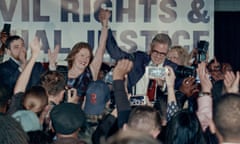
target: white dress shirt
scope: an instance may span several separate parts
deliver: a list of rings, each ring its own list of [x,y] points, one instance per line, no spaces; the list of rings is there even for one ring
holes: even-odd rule
[[[136,93],[134,94],[138,95],[142,95],[146,96],[148,88],[149,83],[149,79],[147,75],[146,70],[145,71],[145,72],[141,79],[137,82],[136,87]],[[156,67],[162,68],[163,66],[163,64],[160,64]],[[149,64],[149,66],[153,65],[152,60]],[[133,87],[133,91],[134,93],[134,89]]]

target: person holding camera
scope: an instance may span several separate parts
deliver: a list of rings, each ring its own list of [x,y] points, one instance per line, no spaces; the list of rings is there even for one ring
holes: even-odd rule
[[[175,71],[177,77],[181,77],[184,79],[183,80],[179,88],[176,92],[176,96],[177,98],[181,98],[182,99],[178,102],[181,107],[188,107],[191,111],[195,111],[197,109],[197,105],[196,98],[197,97],[200,90],[200,82],[199,77],[196,71],[197,68],[199,63],[204,62],[206,63],[208,60],[208,47],[209,43],[206,41],[199,41],[197,44],[197,48],[193,49],[191,53],[192,54],[187,55],[189,54],[180,46],[173,46],[170,50],[168,54],[168,59],[178,64],[179,65]]]
[[[193,77],[197,74],[194,73],[196,73],[194,68],[191,68],[188,62],[190,58],[190,56],[187,51],[186,49],[185,49],[181,46],[176,45],[176,46],[171,47],[171,48],[168,53],[167,58],[171,61],[179,65],[178,66],[176,73],[177,76],[183,77],[183,80],[178,90],[177,92],[176,90],[176,94],[178,97],[182,97],[182,99],[180,105],[182,107],[187,99],[188,98],[194,95],[197,91],[197,86],[195,82],[197,80]]]

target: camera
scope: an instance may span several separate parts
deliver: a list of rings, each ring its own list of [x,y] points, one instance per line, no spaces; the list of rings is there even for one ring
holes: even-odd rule
[[[67,98],[68,96],[69,91],[70,93],[70,97],[73,97],[74,95],[74,90],[70,89],[66,89],[68,90],[65,90],[64,96],[65,94]]]
[[[175,71],[176,76],[179,77],[183,77],[183,78],[191,76],[194,77],[196,77],[197,73],[196,75],[196,71],[195,68],[186,66],[179,66],[181,65],[177,66],[177,67]]]
[[[135,96],[131,96],[130,99],[130,105],[133,106],[146,105],[147,104],[146,100],[146,96],[138,95],[133,95]]]
[[[71,87],[67,86],[65,89],[64,96],[64,101],[66,101],[67,103],[68,99],[68,94],[70,91],[70,97],[73,97],[74,95],[74,91]]]
[[[6,33],[8,36],[10,34],[11,24],[4,24],[2,32]]]
[[[157,78],[164,79],[166,74],[168,73],[168,69],[164,67],[149,66],[147,66],[146,69],[147,76],[151,79],[156,79]]]
[[[209,42],[205,41],[199,41],[197,45],[198,54],[197,55],[197,59],[198,63],[200,63],[204,61],[206,61],[207,57],[208,48],[209,44]]]

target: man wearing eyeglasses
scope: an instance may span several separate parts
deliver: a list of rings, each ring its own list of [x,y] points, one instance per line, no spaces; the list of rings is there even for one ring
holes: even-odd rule
[[[173,69],[176,69],[177,65],[178,64],[173,63],[166,59],[166,57],[168,50],[171,46],[172,43],[170,38],[167,34],[161,33],[157,34],[153,39],[150,46],[150,50],[149,53],[148,53],[141,51],[137,51],[131,54],[124,51],[118,46],[116,41],[112,34],[111,28],[110,30],[109,28],[108,35],[106,45],[107,50],[111,57],[117,61],[117,60],[124,59],[129,59],[133,61],[133,66],[132,70],[128,73],[128,92],[132,94],[133,95],[147,95],[148,88],[151,83],[146,73],[146,68],[147,66],[151,66],[162,67],[166,65],[170,65]],[[157,85],[163,86],[163,80],[157,80]],[[108,12],[103,10],[99,13],[103,15]],[[153,99],[149,101],[154,101],[154,99]],[[101,23],[101,21],[103,20],[99,19]],[[156,93],[155,90],[154,93]]]
[[[162,33],[157,34],[153,39],[150,46],[150,50],[149,53],[148,53],[141,51],[137,51],[131,54],[123,51],[117,44],[117,43],[114,37],[113,37],[111,29],[109,29],[108,37],[106,46],[108,52],[113,59],[118,60],[124,58],[128,58],[132,60],[133,60],[133,67],[129,74],[128,75],[128,91],[133,94],[142,95],[142,94],[146,95],[149,83],[149,79],[145,71],[146,66],[153,66],[162,67],[166,65],[170,65],[174,70],[178,66],[174,63],[173,63],[166,59],[166,57],[168,50],[171,46],[171,41],[170,37],[166,34]],[[157,85],[162,85],[162,81],[161,80],[157,80]]]

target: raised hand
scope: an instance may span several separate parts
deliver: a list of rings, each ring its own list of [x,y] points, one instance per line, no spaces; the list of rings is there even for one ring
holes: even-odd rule
[[[48,55],[49,63],[50,67],[55,68],[56,66],[58,55],[60,47],[59,45],[56,45],[54,51],[52,52],[49,48],[48,51]]]
[[[100,21],[103,27],[107,27],[108,26],[108,22],[111,15],[111,12],[108,10],[100,9],[98,18],[99,18]]]
[[[36,58],[37,58],[40,52],[41,47],[42,47],[40,43],[40,41],[38,37],[36,37],[33,39],[34,40],[30,42],[31,53],[31,57]]]
[[[206,70],[206,63],[204,62],[200,62],[202,63],[198,64],[197,73],[200,79],[201,88],[203,92],[209,92],[210,94],[212,87],[212,82],[211,82],[208,74]]]
[[[133,65],[133,62],[129,60],[125,59],[120,60],[118,61],[116,66],[115,67],[113,71],[113,80],[123,80],[125,76],[128,72],[130,72],[131,69]]]
[[[174,85],[176,77],[174,72],[172,68],[168,66],[166,66],[168,70],[167,74],[165,75],[166,81],[167,86],[170,87],[174,88]]]
[[[240,80],[239,72],[236,73],[236,76],[233,71],[227,71],[225,75],[224,76],[224,84],[227,92],[230,93],[238,93],[239,91],[239,78]]]

